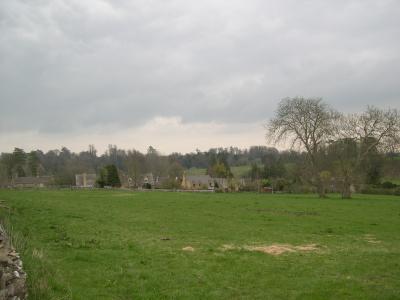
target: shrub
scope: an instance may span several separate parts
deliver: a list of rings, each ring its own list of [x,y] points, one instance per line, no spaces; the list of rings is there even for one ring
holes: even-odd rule
[[[367,186],[363,188],[359,191],[363,194],[383,195],[396,195],[400,196],[400,187],[394,188],[382,188],[371,186]]]
[[[172,178],[170,178],[163,181],[160,187],[163,189],[178,189],[182,186],[181,185],[180,181],[176,180]]]
[[[394,195],[399,196],[400,196],[400,187],[398,187],[394,189]]]
[[[389,181],[386,181],[381,184],[382,188],[389,189],[396,188],[397,186],[397,185]]]
[[[151,189],[152,187],[153,186],[149,183],[144,183],[142,187],[144,189]]]

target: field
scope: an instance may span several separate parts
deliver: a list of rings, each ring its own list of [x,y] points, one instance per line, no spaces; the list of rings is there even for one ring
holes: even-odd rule
[[[10,191],[0,190],[0,200],[4,200],[10,211],[3,209],[2,215],[10,223],[9,228],[24,261],[24,268],[29,273],[30,299],[334,299],[400,299],[400,197],[355,195],[353,200],[341,200],[337,195],[323,201],[312,195],[219,194],[151,192],[135,193],[116,191]],[[288,250],[279,255],[277,250]]]

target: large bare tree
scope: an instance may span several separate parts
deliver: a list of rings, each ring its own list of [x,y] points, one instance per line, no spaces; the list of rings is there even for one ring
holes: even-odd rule
[[[338,123],[337,150],[340,160],[340,168],[342,183],[342,198],[351,198],[351,186],[354,182],[356,176],[355,174],[366,161],[372,152],[392,152],[397,150],[400,145],[400,115],[397,109],[388,109],[384,110],[369,106],[365,112],[358,114],[343,115]]]
[[[279,104],[274,118],[271,119],[267,125],[267,139],[275,143],[285,142],[289,142],[293,148],[297,145],[307,152],[308,163],[312,176],[308,181],[316,186],[320,197],[325,197],[325,190],[323,181],[320,175],[321,170],[318,157],[320,152],[335,133],[335,124],[339,114],[333,110],[319,98],[306,98],[297,97],[293,98],[285,98]]]

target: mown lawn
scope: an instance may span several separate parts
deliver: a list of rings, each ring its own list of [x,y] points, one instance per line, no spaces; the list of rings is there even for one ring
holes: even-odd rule
[[[25,270],[29,273],[30,299],[400,299],[400,197],[356,195],[353,200],[342,200],[335,196],[322,201],[313,195],[208,194],[155,192],[137,193],[110,191],[12,191],[0,190],[0,197],[12,210],[2,213],[12,224],[12,233],[22,254]],[[290,244],[295,246],[317,244],[317,250],[308,252],[298,251],[275,255],[245,250],[245,246],[267,246],[274,244]],[[234,247],[225,252],[220,248],[228,244]],[[182,251],[189,246],[195,251]]]

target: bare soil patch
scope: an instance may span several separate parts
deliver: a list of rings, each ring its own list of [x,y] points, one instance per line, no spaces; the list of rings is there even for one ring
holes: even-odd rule
[[[288,244],[275,244],[264,246],[236,246],[229,244],[224,244],[220,249],[221,251],[240,250],[245,250],[255,252],[260,252],[272,255],[280,255],[284,253],[303,252],[309,252],[316,251],[320,248],[317,244],[313,244],[301,245],[296,246]]]
[[[192,247],[190,246],[188,246],[183,248],[182,247],[182,251],[193,252],[196,250]]]
[[[222,251],[226,251],[235,250],[239,248],[231,244],[225,244],[223,245],[218,249]]]
[[[364,236],[364,240],[368,242],[368,243],[377,244],[381,243],[381,241],[376,239],[376,237],[374,235],[370,234],[365,234]]]

